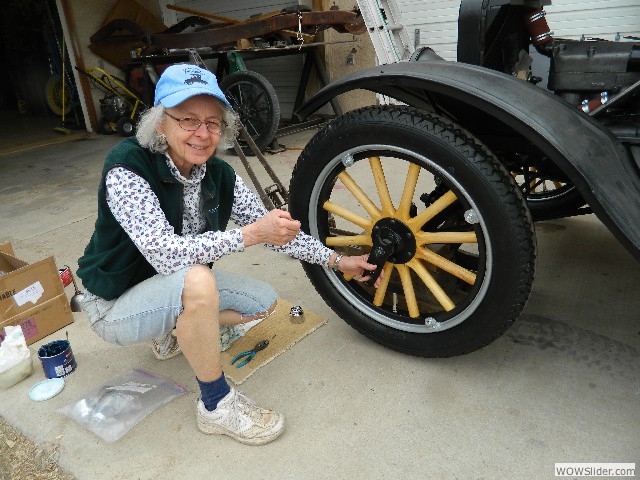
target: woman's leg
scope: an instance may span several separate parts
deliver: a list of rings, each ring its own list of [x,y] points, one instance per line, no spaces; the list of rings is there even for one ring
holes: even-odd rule
[[[159,359],[168,359],[181,353],[171,332],[175,328],[177,319],[183,310],[183,293],[186,275],[193,269],[186,268],[169,275],[157,275],[131,288],[118,298],[114,300],[107,301],[87,293],[83,306],[93,330],[106,341],[120,345],[128,345],[151,341],[155,342],[154,351]],[[216,269],[213,278],[214,285],[200,290],[204,300],[213,306],[217,295],[220,312],[219,321],[223,331],[224,347],[228,347],[228,343],[243,335],[247,329],[243,325],[268,317],[275,309],[277,294],[269,284],[252,278]],[[196,266],[200,275],[211,283],[211,273],[205,266]]]
[[[220,319],[220,325],[235,325],[249,322],[258,319],[263,319],[272,314],[276,307],[277,295],[275,291],[269,284],[253,278],[223,270],[213,269],[219,292],[221,314]]]
[[[169,275],[156,275],[134,286],[116,299],[108,301],[87,293],[83,305],[83,309],[87,314],[91,327],[103,340],[120,345],[129,345],[147,342],[173,330],[176,324],[176,320],[182,311],[182,295],[185,275],[190,271],[186,268]]]
[[[177,320],[176,330],[178,341],[185,356],[196,374],[202,395],[196,406],[196,412],[198,427],[203,433],[228,435],[240,442],[252,445],[260,445],[274,440],[282,433],[284,426],[284,417],[277,413],[260,407],[239,392],[229,387],[222,373],[220,362],[219,329],[219,313],[220,303],[218,286],[212,272],[204,266],[193,266],[185,277],[182,299],[184,308]]]
[[[259,280],[223,270],[214,269],[220,300],[220,313],[221,351],[229,349],[234,341],[246,334],[248,330],[273,313],[276,306],[277,295],[274,289],[268,284]]]
[[[249,316],[262,315],[271,310],[275,300],[275,293],[266,284],[248,279],[241,281],[238,276],[220,274],[223,286],[206,266],[195,266],[166,276],[157,275],[131,288],[116,300],[107,301],[88,294],[84,305],[93,329],[105,340],[122,345],[144,342],[169,333],[175,326],[180,346],[197,377],[202,392],[196,407],[198,428],[204,433],[228,435],[242,443],[257,445],[272,441],[282,433],[284,426],[284,417],[276,412],[261,408],[238,391],[228,386],[222,373],[220,362],[219,310],[236,310]],[[231,321],[242,320],[237,312]]]
[[[183,312],[177,317],[176,334],[180,347],[199,380],[203,382],[210,382],[219,378],[222,373],[220,362],[219,329],[219,300],[216,282],[212,273],[206,266],[196,265],[191,268],[184,278],[184,287],[182,293]]]
[[[267,310],[251,315],[243,315],[234,310],[225,310],[220,312],[219,317],[219,321],[220,325],[239,325],[251,322],[257,320],[264,320],[274,313],[277,304],[273,303]]]

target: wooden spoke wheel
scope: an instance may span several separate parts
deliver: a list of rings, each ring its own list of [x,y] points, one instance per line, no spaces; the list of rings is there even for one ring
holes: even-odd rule
[[[569,211],[576,210],[586,203],[573,184],[548,173],[537,167],[526,164],[511,172],[519,186],[527,202],[528,207],[534,219]]]
[[[303,230],[318,238],[331,248],[348,255],[368,253],[382,241],[391,242],[390,254],[384,263],[382,280],[378,290],[318,265],[304,264],[305,271],[318,291],[337,314],[358,331],[377,342],[399,351],[420,356],[453,356],[473,351],[489,343],[505,331],[518,317],[528,297],[533,282],[535,258],[535,235],[525,201],[511,175],[480,143],[458,126],[439,116],[406,107],[366,107],[339,117],[314,136],[300,156],[291,180],[289,205],[293,216],[302,222]]]

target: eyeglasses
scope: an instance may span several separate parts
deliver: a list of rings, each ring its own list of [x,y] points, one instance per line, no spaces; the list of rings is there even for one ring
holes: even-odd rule
[[[219,123],[214,121],[202,121],[196,118],[186,117],[182,118],[178,118],[172,115],[165,111],[164,113],[171,118],[176,121],[180,127],[184,130],[189,131],[195,131],[199,129],[202,124],[205,124],[207,131],[212,134],[220,134],[226,125],[224,122]]]

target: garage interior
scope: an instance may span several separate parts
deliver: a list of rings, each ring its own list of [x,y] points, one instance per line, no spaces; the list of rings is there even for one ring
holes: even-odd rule
[[[68,136],[86,135],[85,125],[77,100],[72,100],[71,105],[66,105],[64,127],[70,132],[64,133],[54,130],[62,125],[61,107],[56,114],[49,104],[48,89],[54,81],[54,69],[61,69],[60,61],[62,45],[60,21],[55,1],[19,0],[10,0],[3,5],[3,14],[0,18],[0,60],[4,66],[5,75],[0,76],[0,127],[2,131],[0,138],[0,154],[5,154],[50,143],[69,140]],[[68,76],[73,82],[73,75]]]
[[[74,75],[74,54],[69,61],[69,45],[63,43],[64,13],[58,9],[67,9],[64,2],[53,0],[10,0],[5,3],[1,20],[0,53],[7,74],[0,79],[0,124],[3,133],[0,137],[0,155],[60,142],[88,135],[87,130],[96,131],[96,125],[85,125],[86,114],[79,98],[83,93],[83,81],[78,82],[78,75]],[[367,35],[351,36],[327,30],[323,41],[335,43],[319,51],[325,63],[329,81],[373,63],[374,53]],[[274,85],[282,107],[283,120],[290,116],[296,94],[297,82],[304,62],[302,56],[250,60],[250,69],[266,76]],[[111,6],[104,4],[97,8],[73,3],[76,19],[69,27],[76,30],[71,40],[67,31],[67,41],[78,41],[83,51],[85,68],[94,65],[102,67],[111,74],[123,78],[124,74],[119,69],[95,56],[88,50],[89,36],[94,33]],[[61,56],[65,48],[67,85],[74,85],[72,92],[65,92],[66,99],[64,125],[61,113],[60,94],[62,67]],[[353,97],[340,101],[348,103],[346,110],[376,101],[373,95],[362,98]],[[314,2],[314,9],[330,9],[329,1]],[[297,67],[277,67],[278,62],[290,62],[296,60]],[[339,8],[353,8],[353,2],[338,1]],[[352,51],[358,51],[354,63]],[[219,6],[203,8],[216,10]],[[276,7],[263,6],[268,10]],[[86,19],[79,23],[80,18]]]

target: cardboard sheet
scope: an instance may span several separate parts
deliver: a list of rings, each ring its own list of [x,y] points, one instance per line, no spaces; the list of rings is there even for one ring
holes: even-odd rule
[[[279,299],[275,313],[248,331],[246,335],[235,341],[230,348],[221,354],[221,360],[223,369],[227,378],[237,385],[242,383],[259,369],[327,322],[325,318],[307,309],[302,305],[304,312],[304,321],[300,323],[300,317],[290,317],[290,310],[294,305],[283,299]],[[259,351],[252,361],[240,368],[230,364],[234,357],[240,353],[250,350],[259,342],[265,339],[269,340],[269,345],[265,350]]]

